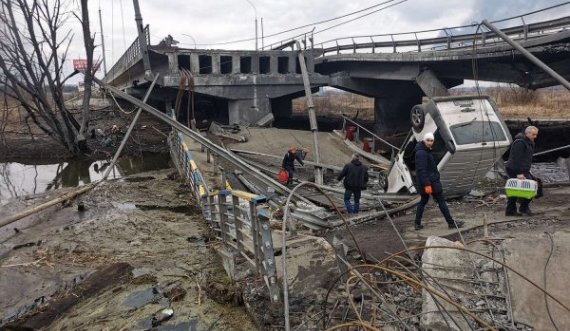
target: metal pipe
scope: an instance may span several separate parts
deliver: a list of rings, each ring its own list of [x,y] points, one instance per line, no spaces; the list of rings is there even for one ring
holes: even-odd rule
[[[303,81],[305,92],[310,124],[310,128],[313,134],[313,146],[315,157],[315,163],[320,165],[320,157],[318,141],[318,125],[314,108],[310,83],[304,55],[301,48],[300,42],[297,39],[296,43],[295,43],[299,51],[298,55]],[[323,175],[322,170],[319,166],[315,166],[315,183],[319,185],[323,185]]]
[[[110,172],[114,167],[116,162],[124,147],[128,139],[142,112],[142,108],[139,107],[136,114],[131,123],[119,147],[115,153],[111,162],[102,177],[102,180],[106,180]],[[146,102],[150,95],[152,91],[159,76],[158,73],[154,78],[143,99],[143,102]]]
[[[542,155],[557,151],[565,149],[570,148],[570,145],[566,145],[566,146],[559,147],[552,149],[535,153],[534,152],[533,157],[536,156]]]
[[[483,20],[481,24],[485,26],[494,32],[529,60],[548,74],[569,90],[570,90],[570,83],[563,77],[553,70],[543,62],[536,57],[528,51],[518,43],[514,41],[499,29],[492,24],[486,20]]]

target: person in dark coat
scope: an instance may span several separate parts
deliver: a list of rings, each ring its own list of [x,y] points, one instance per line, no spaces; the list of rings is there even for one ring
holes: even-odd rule
[[[343,179],[343,184],[345,188],[344,198],[344,202],[346,209],[349,214],[355,214],[359,212],[359,204],[362,190],[365,190],[368,180],[368,168],[361,163],[357,154],[353,154],[351,162],[347,163],[337,178],[339,181]],[[354,205],[351,205],[351,196],[354,195]]]
[[[416,175],[417,189],[421,196],[421,200],[417,207],[415,221],[415,230],[421,230],[423,226],[421,222],[425,207],[429,200],[430,194],[436,200],[440,210],[448,224],[448,227],[452,229],[462,227],[465,223],[461,221],[455,221],[452,217],[444,198],[442,185],[440,179],[440,175],[434,158],[432,154],[432,148],[434,141],[434,137],[433,133],[429,132],[424,135],[423,141],[418,142],[415,149],[415,157]]]
[[[524,133],[520,133],[516,135],[510,151],[509,158],[506,164],[506,170],[509,178],[528,179],[538,180],[530,172],[536,139],[538,134],[538,128],[534,126],[529,126],[525,128]],[[529,207],[531,200],[527,199],[508,198],[505,216],[532,216],[532,213]],[[520,206],[517,212],[517,200],[519,200]]]
[[[297,160],[302,166],[304,165],[303,160],[301,156],[301,153],[297,153],[297,147],[295,146],[291,146],[291,147],[285,155],[282,162],[282,169],[286,170],[288,174],[287,185],[289,185],[293,183],[293,179],[295,168],[295,160]]]

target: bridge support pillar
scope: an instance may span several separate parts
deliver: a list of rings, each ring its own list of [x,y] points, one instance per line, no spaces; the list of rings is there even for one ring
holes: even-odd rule
[[[404,88],[393,91],[389,96],[377,97],[374,98],[374,109],[375,121],[374,128],[377,135],[392,135],[398,133],[410,131],[410,111],[413,106],[422,103],[423,92],[415,86],[415,88]]]
[[[255,103],[253,99],[237,100],[228,100],[229,120],[229,124],[239,123],[256,124],[261,120],[272,114],[270,102],[268,98],[258,98]],[[272,120],[268,121],[272,123]]]
[[[164,100],[164,109],[166,114],[170,115],[174,108],[173,107],[173,100],[168,98]]]
[[[419,87],[422,89],[426,96],[430,97],[441,96],[449,96],[449,91],[445,86],[438,78],[432,70],[426,69],[416,77],[416,81]]]

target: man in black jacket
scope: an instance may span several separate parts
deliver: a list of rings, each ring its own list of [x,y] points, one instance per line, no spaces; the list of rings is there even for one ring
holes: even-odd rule
[[[430,131],[424,135],[423,141],[418,142],[415,149],[415,156],[416,176],[417,188],[421,196],[421,200],[417,207],[415,221],[415,230],[420,230],[424,228],[421,222],[425,207],[429,200],[430,194],[436,200],[440,210],[445,218],[449,228],[453,229],[462,227],[465,223],[461,221],[454,221],[450,213],[443,194],[443,190],[437,165],[432,154],[432,149],[434,142],[434,136]]]
[[[353,154],[351,162],[346,164],[337,178],[340,182],[344,177],[343,184],[345,188],[344,201],[346,209],[349,214],[355,214],[359,212],[359,203],[361,195],[361,190],[365,190],[368,180],[368,168],[361,163],[357,154]],[[352,205],[350,200],[352,195],[354,195],[354,205]]]
[[[538,134],[538,128],[534,126],[529,126],[524,129],[524,134],[520,133],[516,135],[510,151],[509,158],[506,164],[506,170],[509,178],[528,179],[537,180],[530,172],[534,150],[535,143],[534,142]],[[519,211],[517,213],[517,198],[508,198],[505,216],[520,216],[524,215],[529,216],[533,216],[529,206],[531,200],[527,199],[518,199],[520,203]]]
[[[286,170],[288,174],[287,185],[289,185],[293,183],[293,179],[295,168],[295,160],[296,160],[303,166],[304,164],[302,159],[300,153],[297,153],[297,147],[295,146],[291,146],[291,147],[285,155],[282,162],[282,169]]]

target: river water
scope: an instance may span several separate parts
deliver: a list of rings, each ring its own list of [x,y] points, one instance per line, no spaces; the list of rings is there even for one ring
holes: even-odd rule
[[[64,187],[75,187],[87,184],[100,179],[110,163],[108,159],[95,161],[87,160],[75,160],[53,163],[49,163],[39,160],[32,160],[21,163],[15,162],[0,163],[0,205],[4,205],[11,199],[40,193]],[[151,153],[144,153],[140,156],[121,157],[110,173],[109,178],[119,178],[129,175],[142,172],[163,169],[171,167],[169,154]]]

